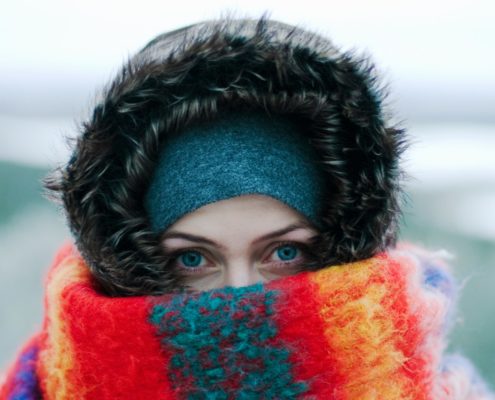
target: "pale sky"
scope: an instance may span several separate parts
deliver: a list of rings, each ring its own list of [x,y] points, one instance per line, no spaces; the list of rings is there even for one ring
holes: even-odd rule
[[[393,90],[393,98],[405,112],[407,118],[431,118],[447,116],[495,120],[489,104],[495,104],[495,2],[491,0],[372,0],[321,1],[309,0],[294,2],[275,0],[227,1],[223,0],[178,2],[142,0],[138,1],[97,0],[77,1],[55,0],[35,1],[18,0],[4,2],[0,16],[0,88],[0,113],[55,115],[61,113],[71,115],[80,111],[95,90],[105,82],[126,58],[159,33],[205,19],[217,17],[232,11],[238,16],[258,17],[266,10],[272,18],[312,29],[330,37],[339,46],[346,50],[354,48],[371,54]]]

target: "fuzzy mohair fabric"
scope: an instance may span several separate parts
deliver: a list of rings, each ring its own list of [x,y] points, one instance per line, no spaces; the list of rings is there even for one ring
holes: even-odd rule
[[[320,224],[320,212],[325,182],[320,166],[315,163],[316,154],[313,147],[300,132],[301,128],[284,119],[279,119],[260,113],[230,113],[225,113],[209,123],[202,123],[182,131],[180,135],[165,142],[147,192],[145,198],[145,207],[150,219],[151,227],[157,233],[163,232],[183,216],[208,204],[242,195],[259,194],[272,197],[292,208],[308,219],[311,224],[317,228]]]
[[[394,245],[397,238],[402,173],[399,167],[399,158],[406,145],[405,132],[393,126],[384,110],[384,91],[377,79],[374,67],[367,57],[341,51],[326,38],[308,30],[268,19],[264,16],[255,20],[227,18],[200,23],[158,36],[127,62],[101,93],[90,117],[84,121],[70,161],[47,181],[47,186],[62,203],[78,247],[98,283],[106,293],[119,296],[169,293],[182,285],[179,275],[167,265],[168,261],[159,244],[160,236],[152,230],[143,202],[163,141],[196,121],[213,119],[218,115],[232,111],[255,110],[293,120],[301,126],[317,152],[317,162],[325,173],[325,198],[320,218],[322,228],[313,246],[318,259],[306,266],[306,270],[316,270],[325,265],[336,265],[368,258]]]
[[[313,399],[346,400],[380,399],[393,400],[483,400],[494,399],[469,362],[460,355],[445,355],[446,335],[452,321],[457,287],[446,264],[439,256],[402,243],[397,248],[358,262],[301,273],[266,283],[237,288],[230,287],[202,292],[154,296],[110,297],[99,292],[85,262],[70,244],[61,250],[49,274],[46,287],[44,327],[26,345],[0,387],[0,400],[73,399],[123,400],[128,399],[230,399]]]

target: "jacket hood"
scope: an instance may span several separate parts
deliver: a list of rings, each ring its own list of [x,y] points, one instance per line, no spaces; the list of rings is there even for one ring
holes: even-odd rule
[[[256,20],[227,18],[203,22],[160,35],[150,42],[124,65],[117,75],[102,92],[90,118],[82,124],[82,130],[68,164],[47,180],[47,187],[60,196],[77,246],[103,290],[114,295],[160,294],[180,287],[180,279],[167,265],[167,258],[160,250],[158,235],[152,231],[142,202],[163,140],[196,121],[215,118],[217,114],[240,109],[258,110],[289,117],[301,124],[317,152],[319,163],[325,174],[325,204],[321,216],[322,228],[315,245],[319,260],[306,268],[311,269],[367,258],[395,244],[399,214],[400,178],[399,157],[406,144],[403,130],[391,126],[383,109],[384,94],[369,60],[349,52],[342,52],[327,39],[307,30],[268,19],[264,16]]]

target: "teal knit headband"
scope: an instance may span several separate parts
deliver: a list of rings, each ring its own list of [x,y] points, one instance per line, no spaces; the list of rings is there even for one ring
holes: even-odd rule
[[[164,144],[145,199],[145,207],[150,219],[152,230],[158,233],[164,231],[182,216],[203,206],[217,201],[248,194],[261,194],[270,196],[293,208],[309,219],[315,226],[319,226],[318,215],[321,204],[324,184],[323,173],[316,163],[316,154],[308,140],[294,122],[279,116],[272,116],[259,112],[241,113],[237,112],[224,115],[212,121],[205,121],[188,127],[178,135],[168,138]]]

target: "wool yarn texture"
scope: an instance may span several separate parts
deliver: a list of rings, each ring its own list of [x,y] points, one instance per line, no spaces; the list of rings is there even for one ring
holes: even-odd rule
[[[405,244],[362,261],[289,276],[266,283],[237,288],[229,287],[202,292],[155,296],[107,297],[96,290],[87,266],[73,246],[68,244],[60,250],[49,273],[46,286],[46,313],[42,329],[29,340],[8,372],[0,389],[0,399],[165,399],[397,399],[474,400],[494,398],[468,361],[460,355],[445,356],[446,334],[451,324],[457,288],[448,267],[436,254]]]

